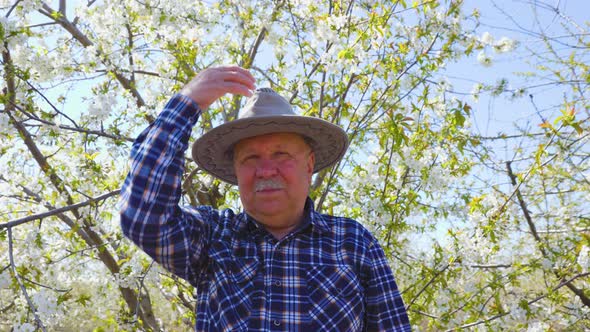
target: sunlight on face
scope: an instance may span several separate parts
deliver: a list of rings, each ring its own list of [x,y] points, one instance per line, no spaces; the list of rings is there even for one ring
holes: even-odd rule
[[[287,227],[300,221],[308,194],[315,160],[314,155],[310,147],[300,135],[292,133],[272,133],[242,140],[234,147],[234,167],[241,199],[245,211],[261,223],[269,227]]]

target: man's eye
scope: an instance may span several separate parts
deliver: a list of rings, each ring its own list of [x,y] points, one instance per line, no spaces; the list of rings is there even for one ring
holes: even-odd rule
[[[283,151],[279,151],[275,153],[275,156],[280,157],[282,158],[290,156],[289,155],[289,153]]]
[[[255,161],[257,157],[258,156],[253,155],[249,155],[247,156],[246,156],[241,159],[241,163],[245,163]]]

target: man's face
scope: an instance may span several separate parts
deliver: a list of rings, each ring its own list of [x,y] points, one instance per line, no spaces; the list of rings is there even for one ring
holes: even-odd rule
[[[269,227],[286,227],[300,221],[309,189],[314,166],[314,154],[309,146],[300,135],[291,133],[272,133],[242,140],[235,145],[234,152],[234,167],[238,183],[241,200],[246,211],[258,221]]]

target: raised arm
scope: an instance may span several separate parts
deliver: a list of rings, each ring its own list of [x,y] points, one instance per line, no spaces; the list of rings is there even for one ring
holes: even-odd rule
[[[165,268],[183,278],[192,281],[203,258],[203,249],[207,247],[209,224],[212,220],[206,215],[200,214],[193,209],[187,210],[179,207],[181,192],[181,182],[184,169],[184,156],[192,129],[202,110],[206,110],[213,102],[226,93],[231,93],[249,96],[254,88],[254,78],[244,69],[234,66],[227,66],[207,69],[200,73],[169,101],[164,109],[153,123],[141,133],[134,143],[131,152],[131,168],[122,189],[120,209],[122,232]]]

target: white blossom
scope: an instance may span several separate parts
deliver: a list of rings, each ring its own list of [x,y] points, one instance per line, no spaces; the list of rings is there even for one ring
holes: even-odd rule
[[[580,251],[580,252],[577,259],[577,263],[579,264],[582,269],[582,273],[587,273],[589,269],[590,265],[590,249],[588,246],[584,245]]]
[[[7,114],[5,113],[0,113],[0,131],[1,133],[5,133],[12,128],[9,122],[9,118]]]
[[[498,53],[504,53],[509,52],[515,49],[517,45],[516,41],[507,37],[502,37],[501,39],[496,42],[493,46],[494,50]]]
[[[95,97],[94,101],[92,103],[88,108],[88,113],[92,116],[96,117],[97,120],[103,120],[107,118],[110,114],[117,102],[115,94],[112,92],[105,94],[101,94]]]
[[[450,299],[450,293],[448,289],[445,289],[441,291],[437,297],[437,302],[436,300],[437,307],[441,309],[445,308],[448,304]]]
[[[340,38],[337,31],[333,29],[329,21],[323,20],[324,21],[319,21],[314,34],[316,38],[313,42],[312,46],[316,47],[323,46],[327,42],[336,43]]]
[[[47,317],[55,314],[58,310],[57,299],[53,292],[45,289],[42,289],[32,295],[31,298],[34,304],[35,304],[40,315]]]
[[[510,315],[513,320],[521,322],[525,320],[526,318],[527,311],[518,304],[514,304],[510,309]]]
[[[10,286],[11,282],[11,277],[9,272],[8,269],[7,269],[0,273],[0,289],[7,288]]]
[[[442,93],[449,91],[453,89],[453,86],[449,79],[445,77],[440,80],[437,85],[437,91],[441,92]]]
[[[546,258],[544,258],[541,262],[543,269],[548,271],[552,269],[553,267],[553,263],[550,259]]]
[[[445,117],[447,109],[447,106],[442,98],[435,98],[432,103],[432,107],[434,112],[438,117],[443,118]]]
[[[463,284],[461,288],[467,293],[474,293],[478,288],[473,279],[470,278]]]
[[[19,5],[21,6],[21,10],[26,13],[38,10],[42,8],[42,1],[40,0],[28,0],[24,1],[20,1]]]
[[[494,39],[492,35],[488,32],[484,32],[480,38],[480,42],[485,45],[492,45],[494,41]]]
[[[479,96],[483,88],[483,84],[479,83],[476,83],[472,88],[471,92],[470,92],[472,99],[476,102],[480,101],[479,100]]]
[[[545,322],[537,321],[538,322],[533,322],[533,323],[529,325],[526,331],[529,332],[544,332],[550,330],[550,326],[546,323]]]
[[[30,323],[26,322],[22,324],[18,324],[13,327],[13,331],[16,332],[34,332],[36,329],[34,325]]]
[[[336,30],[338,30],[344,27],[348,21],[348,16],[331,16],[327,18],[327,21],[328,25],[333,26],[334,26]]]
[[[482,51],[479,52],[477,58],[478,62],[484,66],[485,67],[490,67],[492,64],[492,57],[487,54],[486,53],[486,52],[482,50]]]

